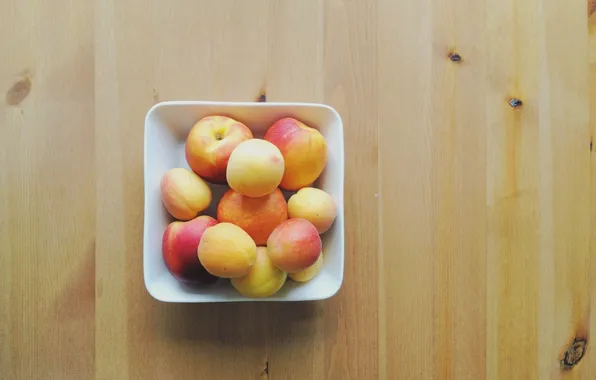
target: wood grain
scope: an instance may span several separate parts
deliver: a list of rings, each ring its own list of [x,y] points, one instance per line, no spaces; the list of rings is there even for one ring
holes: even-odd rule
[[[596,379],[596,367],[590,333],[596,325],[595,305],[596,235],[594,140],[596,133],[596,37],[593,1],[355,0],[240,0],[164,2],[137,0],[58,0],[53,2],[0,0],[0,90],[0,213],[0,379],[405,379]],[[346,179],[346,261],[344,285],[338,295],[328,301],[291,304],[169,305],[154,301],[144,289],[142,269],[143,181],[143,124],[145,112],[156,102],[175,99],[326,102],[339,110],[345,125]],[[585,354],[576,365],[564,362]]]
[[[0,379],[65,378],[90,378],[94,375],[95,239],[94,113],[93,8],[83,2],[69,4],[70,13],[43,1],[20,3],[1,1],[0,6],[0,22],[3,31],[0,44],[3,55],[0,65],[0,86],[6,93],[0,106],[0,140],[2,144],[0,181],[2,254],[0,260],[1,307],[0,322]]]
[[[552,187],[549,167],[552,160],[550,146],[552,137],[548,128],[540,128],[541,85],[549,85],[541,70],[540,58],[542,21],[536,10],[541,6],[538,1],[523,2],[507,1],[498,4],[492,3],[487,14],[488,42],[488,79],[490,86],[486,98],[488,112],[487,171],[493,174],[487,178],[487,275],[488,281],[487,294],[489,302],[487,308],[487,374],[490,379],[510,378],[515,379],[540,378],[544,373],[539,374],[539,343],[538,338],[541,277],[541,256],[553,253],[549,244],[553,233],[550,191]],[[547,265],[542,269],[547,280],[551,275],[552,265]],[[556,365],[556,357],[550,357],[544,365]],[[522,106],[512,107],[511,100],[521,100]],[[527,46],[523,41],[534,41]],[[549,289],[549,294],[553,294],[555,289]]]

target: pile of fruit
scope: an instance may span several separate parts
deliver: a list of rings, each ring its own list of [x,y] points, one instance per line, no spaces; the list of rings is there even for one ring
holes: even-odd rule
[[[297,282],[306,282],[315,277],[322,267],[322,242],[320,236],[330,228],[336,218],[336,204],[330,195],[319,189],[311,187],[323,171],[327,160],[327,146],[324,136],[318,131],[293,118],[281,118],[268,129],[263,139],[254,138],[250,129],[242,123],[229,117],[216,115],[203,118],[194,125],[186,140],[186,159],[192,171],[184,168],[175,168],[168,171],[161,180],[161,195],[165,207],[176,220],[165,229],[162,242],[163,258],[168,269],[177,280],[189,284],[209,284],[226,277],[237,291],[246,297],[268,297],[280,290],[288,277]],[[229,188],[217,206],[217,220],[207,215],[201,215],[212,203],[212,190],[209,184],[228,184]],[[287,202],[280,188],[292,194]]]

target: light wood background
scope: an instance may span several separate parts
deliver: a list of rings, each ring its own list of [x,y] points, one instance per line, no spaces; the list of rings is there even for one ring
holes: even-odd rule
[[[190,0],[186,1],[130,0],[0,0],[0,89],[6,97],[0,97],[0,379],[312,379],[371,380],[378,379],[505,380],[596,379],[596,354],[590,348],[590,332],[595,328],[596,222],[596,165],[591,142],[596,129],[596,15],[596,5],[582,0]],[[172,305],[155,302],[144,289],[142,275],[143,175],[143,117],[152,103],[173,99],[255,100],[263,94],[268,101],[306,101],[330,103],[345,119],[346,175],[346,266],[344,286],[337,296],[325,302],[285,304]],[[575,367],[564,369],[560,362],[573,342],[587,341],[587,352]],[[510,99],[520,99],[523,105],[513,108]]]

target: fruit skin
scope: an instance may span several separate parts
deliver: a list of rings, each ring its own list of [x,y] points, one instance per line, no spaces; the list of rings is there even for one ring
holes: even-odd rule
[[[285,170],[283,178],[280,185],[283,189],[293,191],[311,185],[321,174],[326,164],[327,158],[327,150],[326,141],[323,135],[318,131],[293,118],[283,118],[274,123],[268,130],[265,135],[264,139],[271,142],[279,148],[284,158],[285,166]]]
[[[192,171],[182,168],[175,168],[170,170],[162,177],[161,184],[161,194],[164,205],[169,212],[174,218],[185,221],[193,219],[201,212],[209,207],[212,199],[212,195],[211,190],[206,182]]]
[[[217,218],[219,222],[228,222],[237,225],[250,235],[257,245],[265,245],[270,234],[279,224],[288,219],[287,203],[281,190],[276,188],[273,192],[262,197],[254,198],[248,197],[236,192],[231,189],[225,193],[217,207]]]
[[[247,126],[240,122],[231,118],[224,116],[207,116],[196,123],[191,130],[187,138],[185,150],[187,162],[193,171],[208,181],[214,183],[222,184],[226,182],[226,171],[229,158],[233,150],[242,142],[253,138],[253,134]]]
[[[332,226],[337,214],[336,204],[331,196],[322,190],[310,187],[306,187],[301,189],[295,194],[290,197],[288,201],[288,213],[291,218],[301,218],[310,221],[317,229],[319,234],[323,234]]]
[[[199,245],[196,253],[201,263],[209,273],[216,276],[226,278],[232,278],[244,276],[254,264],[256,259],[256,245],[250,236],[239,227],[232,224],[223,222],[209,228],[205,231]]]
[[[252,139],[240,143],[232,153],[229,160],[227,170],[227,180],[230,187],[237,192],[243,195],[251,197],[261,197],[274,191],[279,185],[284,173],[284,160],[282,154],[276,146],[269,142],[261,139]]]
[[[217,278],[206,271],[198,259],[197,254],[197,248],[206,229],[215,225],[218,223],[215,219],[209,216],[203,215],[186,222],[175,221],[169,224],[164,232],[162,240],[162,252],[165,264],[172,275],[179,281],[190,284],[206,284],[215,282]]]
[[[323,254],[321,253],[319,257],[315,263],[309,267],[299,272],[293,273],[289,273],[288,276],[293,280],[297,282],[305,282],[309,281],[315,277],[319,273],[322,268],[323,262]]]
[[[269,255],[273,263],[282,270],[291,273],[298,272],[307,268],[314,264],[317,260],[322,250],[322,243],[317,230],[313,224],[304,219],[296,218],[286,220],[273,231],[268,240],[267,245]]]
[[[254,265],[245,276],[238,278],[231,279],[231,283],[234,288],[244,296],[258,298],[271,296],[278,292],[284,284],[287,278],[287,273],[277,268],[270,260],[266,247],[257,247],[257,257]]]

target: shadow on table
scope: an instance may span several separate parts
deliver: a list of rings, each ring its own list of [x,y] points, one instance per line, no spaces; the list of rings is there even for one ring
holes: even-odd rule
[[[176,340],[224,344],[228,343],[238,346],[257,346],[265,344],[268,338],[277,342],[296,342],[306,340],[310,340],[317,330],[317,325],[322,318],[324,302],[294,302],[290,303],[266,302],[244,302],[240,303],[214,304],[159,304],[157,316],[158,329],[164,338]]]

